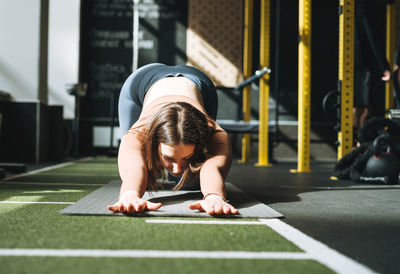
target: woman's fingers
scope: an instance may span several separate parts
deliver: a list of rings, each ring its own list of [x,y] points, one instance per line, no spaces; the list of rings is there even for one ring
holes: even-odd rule
[[[162,203],[156,203],[148,201],[146,201],[146,206],[144,207],[148,210],[155,210],[159,209],[162,205]]]
[[[110,205],[108,206],[108,210],[110,210],[114,212],[118,212],[119,208],[118,210],[118,205],[116,204],[112,205]]]
[[[239,213],[238,209],[237,209],[232,206],[230,206],[230,210],[231,214],[238,214]]]
[[[231,209],[228,205],[224,205],[223,208],[223,213],[226,215],[231,214]]]
[[[132,203],[129,203],[127,208],[127,212],[129,213],[133,213],[134,211],[134,207]]]
[[[225,201],[207,200],[201,200],[196,202],[189,205],[188,207],[193,210],[197,210],[204,211],[208,214],[211,215],[226,215],[237,214],[238,210],[228,203],[224,202]]]
[[[228,203],[221,201],[215,200],[209,199],[211,200],[200,200],[188,205],[189,209],[196,210],[204,211],[210,215],[226,215],[237,214],[238,210]],[[132,202],[118,202],[113,205],[109,205],[108,209],[115,212],[139,213],[148,210],[155,210],[159,209],[162,205],[162,203],[156,203],[144,200],[136,200]]]
[[[201,201],[197,201],[197,202],[190,204],[187,206],[192,210],[199,210],[203,211],[203,209],[201,205]]]
[[[207,201],[202,201],[201,204],[204,210],[207,214],[212,215],[215,213],[214,204]]]
[[[135,200],[137,201],[129,202],[124,201],[122,202],[118,202],[113,205],[108,205],[108,209],[114,212],[138,213],[142,212],[146,210],[155,210],[159,209],[162,205],[162,203],[155,203],[144,200]]]
[[[203,200],[200,200],[196,202],[189,205],[189,208],[193,210],[205,211],[206,213],[210,215],[214,214],[214,209],[212,205],[211,205],[207,202]]]
[[[214,214],[219,215],[221,215],[223,212],[223,206],[220,204],[214,204]]]

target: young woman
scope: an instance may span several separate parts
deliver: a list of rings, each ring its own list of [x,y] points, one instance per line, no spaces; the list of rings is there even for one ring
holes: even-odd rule
[[[131,213],[149,210],[156,210],[161,207],[161,203],[155,203],[142,199],[145,189],[156,190],[158,186],[157,180],[166,170],[170,177],[178,181],[175,189],[181,189],[194,184],[200,188],[205,198],[190,205],[189,208],[204,211],[211,215],[222,215],[237,214],[238,210],[226,202],[224,181],[230,168],[232,159],[231,145],[228,134],[215,122],[218,104],[216,89],[212,82],[204,73],[192,67],[182,65],[172,66],[157,63],[144,66],[128,77],[121,90],[119,101],[119,118],[121,130],[124,135],[121,142],[118,158],[119,172],[122,180],[119,201],[108,208],[113,211]]]

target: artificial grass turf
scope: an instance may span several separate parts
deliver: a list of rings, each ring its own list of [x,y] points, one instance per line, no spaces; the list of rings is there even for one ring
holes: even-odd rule
[[[117,158],[115,157],[100,156],[102,155],[94,157],[93,157],[81,162],[82,163],[94,163],[99,164],[103,163],[107,164],[111,163],[116,164],[117,162]]]
[[[93,273],[99,274],[120,273],[147,273],[166,274],[189,273],[194,274],[217,273],[242,274],[249,273],[253,274],[262,273],[278,274],[295,273],[305,273],[309,274],[316,273],[320,274],[333,272],[329,269],[315,261],[303,260],[298,261],[292,260],[249,260],[205,259],[159,259],[105,258],[81,258],[71,257],[67,258],[29,257],[0,257],[1,272],[8,273],[27,273],[56,274],[60,273],[64,274],[71,273],[75,274],[82,273],[88,274]]]
[[[19,177],[9,180],[12,182],[34,182],[47,183],[90,184],[105,184],[114,179],[119,179],[119,176],[116,158],[99,157],[88,160],[74,162],[65,166],[41,172],[36,174]]]
[[[84,197],[95,190],[98,187],[92,186],[61,186],[51,185],[43,187],[43,185],[25,184],[1,183],[0,186],[0,201],[33,201],[38,202],[42,201],[53,202],[74,202]]]
[[[83,174],[73,175],[75,174],[67,174],[63,175],[57,174],[48,174],[50,175],[43,174],[33,175],[16,178],[10,181],[17,182],[34,182],[47,183],[74,184],[105,184],[112,180],[119,179],[118,173],[114,174],[106,175],[94,175],[86,176]]]
[[[266,226],[262,225],[226,225],[172,224],[158,224],[146,223],[144,218],[131,217],[127,218],[80,216],[68,216],[62,215],[58,212],[66,205],[42,205],[38,204],[30,205],[1,204],[0,209],[0,248],[50,248],[65,249],[69,248],[76,249],[144,249],[167,250],[205,250],[278,251],[297,252],[301,250]]]
[[[74,172],[90,174],[99,174],[118,173],[118,168],[116,164],[108,163],[110,164],[84,163],[76,163],[74,164],[68,165],[63,167],[46,171],[45,173],[63,173]]]
[[[0,204],[0,248],[111,249],[197,250],[256,251],[301,252],[301,250],[264,225],[218,225],[150,224],[145,222],[145,218],[82,217],[66,216],[59,213],[67,205],[15,204]],[[273,260],[169,259],[78,258],[32,257],[0,257],[0,273],[109,273],[127,271],[131,272],[138,271],[149,273],[203,273],[208,272],[219,273],[228,271],[232,273],[332,273],[329,269],[314,261]],[[49,171],[16,179],[23,182],[104,184],[118,177],[115,160],[107,158],[96,158],[89,162],[80,162]],[[0,200],[31,201],[62,201],[75,202],[97,188],[93,186],[69,186],[13,184],[9,182],[0,184]]]

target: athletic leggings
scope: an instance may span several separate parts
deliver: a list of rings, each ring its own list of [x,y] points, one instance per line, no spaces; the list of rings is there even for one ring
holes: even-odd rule
[[[151,63],[140,68],[130,75],[124,83],[120,93],[118,107],[121,136],[125,134],[138,119],[141,113],[144,99],[146,93],[155,82],[166,77],[175,77],[182,76],[194,82],[199,89],[202,95],[205,109],[210,116],[214,119],[216,119],[218,106],[218,99],[215,86],[206,74],[193,67],[182,65],[170,66],[158,63]]]

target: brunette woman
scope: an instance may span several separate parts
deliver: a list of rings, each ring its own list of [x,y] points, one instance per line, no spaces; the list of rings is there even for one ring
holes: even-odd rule
[[[119,174],[122,180],[119,201],[108,208],[113,211],[131,213],[149,210],[156,210],[161,207],[161,203],[155,203],[142,199],[146,189],[155,190],[159,187],[158,180],[167,170],[169,178],[177,182],[175,189],[193,189],[200,188],[204,198],[190,205],[189,208],[204,211],[211,215],[222,215],[237,214],[238,210],[226,202],[226,194],[224,182],[230,168],[232,159],[232,154],[229,136],[215,121],[218,105],[218,100],[215,87],[210,79],[201,71],[193,67],[181,65],[172,66],[157,63],[144,66],[128,77],[121,90],[119,101],[119,115],[120,127],[123,134],[118,157]]]

